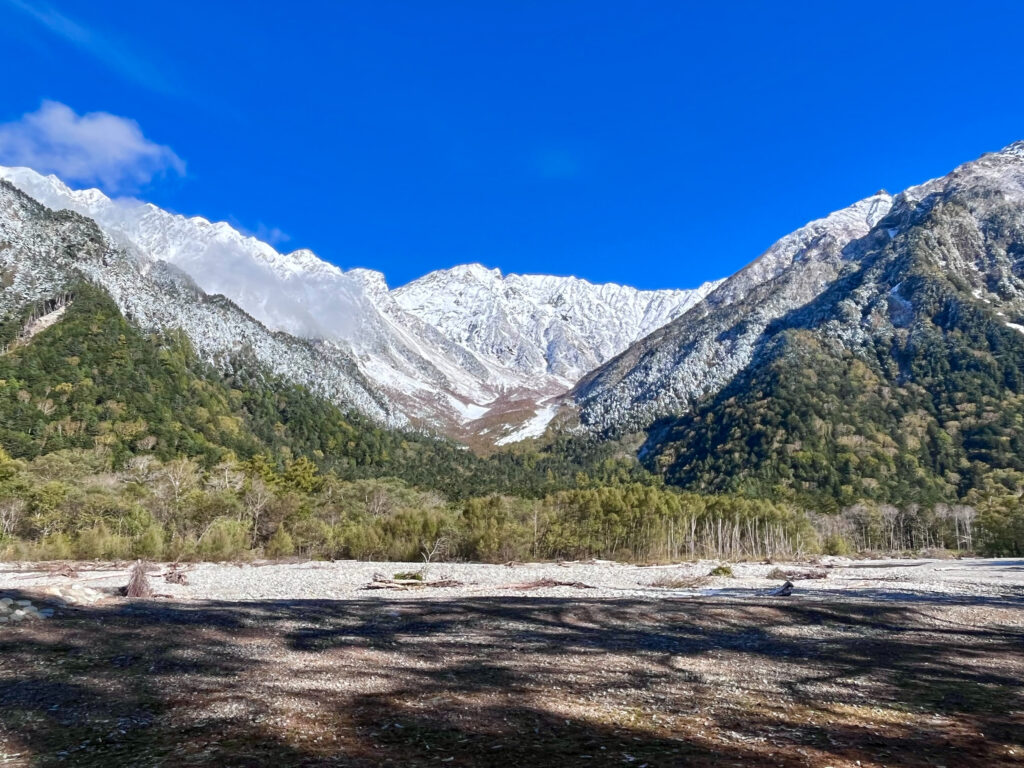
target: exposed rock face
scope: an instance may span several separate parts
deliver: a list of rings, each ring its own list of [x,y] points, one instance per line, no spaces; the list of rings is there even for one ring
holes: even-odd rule
[[[430,324],[448,338],[488,360],[509,369],[533,376],[553,376],[569,384],[701,301],[716,285],[710,282],[695,290],[644,291],[613,284],[595,285],[581,279],[540,275],[502,275],[500,271],[475,264],[434,272],[393,291],[399,307]]]
[[[536,433],[554,411],[546,401],[570,388],[583,374],[699,301],[713,285],[695,290],[642,291],[615,285],[595,285],[574,278],[508,275],[472,265],[434,272],[399,289],[390,290],[382,273],[364,269],[343,271],[303,249],[286,255],[226,224],[175,215],[147,203],[111,200],[97,190],[73,191],[57,179],[23,168],[0,168],[0,175],[49,207],[72,210],[94,219],[109,238],[135,256],[144,270],[157,273],[171,266],[187,275],[205,294],[225,296],[268,329],[311,341],[323,355],[352,359],[365,380],[371,381],[392,419],[405,416],[463,437],[480,437],[496,442]],[[218,345],[229,346],[235,341],[223,338]]]
[[[183,330],[202,358],[224,369],[240,358],[249,358],[265,370],[304,385],[344,407],[355,408],[385,424],[405,425],[407,418],[380,395],[362,376],[350,354],[333,346],[272,332],[224,297],[207,295],[181,270],[164,262],[140,257],[113,243],[92,221],[72,212],[50,210],[0,179],[0,274],[4,288],[0,296],[0,316],[8,316],[28,305],[46,301],[64,293],[79,280],[86,279],[106,289],[126,315],[144,329],[154,331]]]
[[[757,341],[772,321],[816,298],[857,261],[872,229],[890,210],[893,199],[883,191],[820,220],[814,221],[778,241],[758,259],[720,284],[690,310],[629,348],[626,352],[583,378],[574,390],[584,425],[594,429],[643,427],[658,418],[681,411],[704,393],[717,391],[749,364]]]
[[[1016,487],[1024,482],[1022,423],[1024,416],[1024,143],[1017,143],[891,198],[879,195],[797,232],[813,235],[788,252],[794,236],[784,239],[761,259],[726,282],[704,302],[584,379],[577,389],[584,423],[593,430],[649,429],[642,457],[674,482],[698,490],[811,494],[848,504],[859,499],[928,504]]]

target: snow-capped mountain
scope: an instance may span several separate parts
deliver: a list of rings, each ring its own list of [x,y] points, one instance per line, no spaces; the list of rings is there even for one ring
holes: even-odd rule
[[[138,257],[111,241],[92,221],[78,214],[50,210],[12,186],[0,180],[0,318],[67,294],[83,278],[106,289],[124,314],[146,331],[184,330],[200,357],[226,371],[240,361],[253,361],[259,369],[309,387],[313,391],[345,407],[354,408],[385,424],[402,427],[409,421],[363,377],[351,356],[341,349],[271,331],[222,296],[208,296],[180,269],[164,262]]]
[[[595,285],[575,278],[507,275],[475,265],[434,272],[392,291],[381,273],[365,269],[341,270],[303,249],[285,255],[224,223],[177,215],[135,200],[112,200],[96,189],[74,191],[53,176],[44,176],[26,168],[0,168],[0,175],[49,208],[73,210],[96,221],[107,236],[145,263],[163,263],[183,270],[204,293],[224,295],[267,328],[314,342],[322,349],[353,357],[361,374],[377,388],[394,412],[463,438],[477,438],[499,444],[541,433],[555,411],[552,403],[587,372],[694,305],[715,286],[711,283],[695,290],[642,291],[617,285]]]
[[[745,382],[754,368],[776,353],[774,339],[796,328],[810,333],[827,348],[853,354],[889,348],[910,319],[924,312],[909,297],[910,286],[930,275],[1001,317],[1008,328],[1023,327],[1024,297],[1024,141],[961,166],[946,176],[909,189],[893,198],[883,191],[812,223],[781,239],[754,262],[719,285],[704,301],[581,379],[573,391],[583,425],[594,430],[633,430],[688,412],[702,398],[710,398],[742,375]]]
[[[893,198],[882,192],[819,220],[813,221],[778,241],[754,262],[720,284],[692,311],[652,333],[618,357],[584,377],[574,390],[584,424],[596,428],[628,425],[632,428],[642,427],[660,417],[679,412],[703,394],[718,390],[749,364],[757,341],[771,322],[814,298],[835,280],[845,265],[850,244],[865,236],[888,211]]]
[[[554,377],[567,385],[699,302],[718,283],[708,283],[695,290],[644,291],[614,284],[595,285],[577,278],[540,275],[502,275],[500,271],[473,264],[433,272],[393,291],[398,306],[439,330],[445,337],[506,368],[533,376]]]

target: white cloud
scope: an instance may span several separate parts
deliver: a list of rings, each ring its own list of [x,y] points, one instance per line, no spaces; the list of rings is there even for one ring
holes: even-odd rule
[[[292,239],[290,235],[277,227],[269,226],[262,222],[258,222],[255,228],[248,227],[234,217],[229,217],[229,223],[245,235],[250,236],[276,247],[277,246],[288,242]]]
[[[38,111],[25,114],[20,120],[0,125],[0,164],[26,166],[40,172],[53,173],[65,181],[98,184],[111,193],[136,190],[160,174],[172,172],[182,175],[185,169],[184,162],[169,148],[146,139],[136,121],[103,112],[96,112],[79,115],[66,105],[52,101],[44,101]]]
[[[289,242],[293,238],[278,227],[268,227],[260,222],[257,228],[256,237],[274,246]]]
[[[165,73],[141,57],[132,53],[124,42],[107,37],[64,14],[41,0],[5,0],[8,6],[22,13],[60,39],[95,58],[126,79],[133,81],[151,90],[168,94],[175,94],[179,89],[166,78]]]

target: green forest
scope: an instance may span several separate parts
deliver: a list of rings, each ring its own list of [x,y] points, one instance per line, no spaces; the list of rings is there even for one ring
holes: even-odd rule
[[[413,431],[389,430],[257,370],[242,357],[230,368],[243,373],[225,377],[200,361],[182,335],[147,336],[126,320],[104,292],[85,283],[73,287],[62,320],[25,342],[18,335],[36,307],[0,326],[0,555],[8,559],[129,558],[225,560],[260,556],[416,560],[427,557],[489,561],[602,558],[650,562],[702,557],[761,558],[870,550],[950,550],[1021,554],[1024,537],[1018,490],[1017,412],[1006,413],[1004,391],[943,395],[942,406],[956,413],[983,472],[964,481],[961,455],[917,412],[915,399],[895,410],[875,406],[878,413],[900,413],[896,423],[882,422],[871,405],[872,373],[851,360],[816,379],[787,378],[784,369],[750,391],[774,396],[765,406],[718,410],[706,429],[675,425],[673,448],[659,453],[646,470],[622,443],[566,436],[481,457],[454,443]],[[806,386],[830,393],[821,403],[864,400],[847,417],[876,419],[880,447],[849,445],[841,428],[812,440],[820,416]],[[750,461],[750,452],[775,450],[779,426],[799,432],[803,445],[784,462]],[[883,429],[895,437],[897,451],[882,442]],[[695,411],[692,425],[710,417],[708,409]],[[764,474],[769,463],[790,475]]]
[[[1024,548],[1024,337],[998,317],[964,297],[970,293],[943,280],[911,273],[900,287],[915,316],[905,329],[874,336],[874,346],[856,353],[816,331],[826,317],[780,329],[761,353],[761,360],[720,392],[705,398],[685,415],[655,425],[642,452],[647,467],[673,484],[701,493],[734,493],[792,503],[833,517],[868,507],[904,510],[922,518],[953,507],[972,510],[983,533],[983,551],[1020,555]]]

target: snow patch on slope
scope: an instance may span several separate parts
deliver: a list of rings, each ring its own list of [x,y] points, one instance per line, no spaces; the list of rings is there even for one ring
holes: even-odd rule
[[[496,440],[495,444],[501,446],[524,440],[541,436],[554,418],[558,411],[558,405],[550,404],[540,407],[532,417],[516,430]]]
[[[597,285],[576,278],[535,275],[504,275],[475,263],[434,272],[392,291],[381,273],[366,269],[340,270],[304,248],[285,255],[223,222],[177,215],[134,199],[112,200],[98,190],[73,190],[54,176],[44,176],[26,168],[0,168],[0,175],[52,209],[70,209],[95,220],[107,236],[138,258],[143,272],[162,262],[182,270],[208,295],[224,295],[267,328],[319,343],[355,360],[360,372],[402,413],[436,428],[465,427],[485,415],[495,415],[495,402],[515,403],[516,410],[531,398],[536,404],[569,389],[581,376],[700,302],[718,283],[709,283],[695,290],[643,291],[613,284]]]

